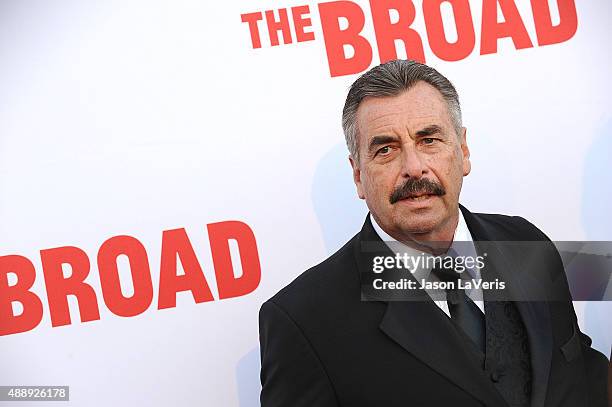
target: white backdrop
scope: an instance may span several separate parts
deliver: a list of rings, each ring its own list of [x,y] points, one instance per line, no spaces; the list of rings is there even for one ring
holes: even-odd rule
[[[71,406],[145,405],[258,406],[259,376],[257,315],[260,304],[307,268],[321,261],[359,230],[367,210],[354,191],[339,119],[347,89],[357,75],[331,77],[316,4],[245,0],[224,3],[199,1],[0,1],[0,255],[19,254],[31,260],[38,274],[32,290],[43,300],[42,322],[30,331],[0,337],[0,385],[70,385]],[[481,1],[471,1],[477,48],[466,58],[452,63],[440,60],[428,49],[420,0],[414,2],[418,14],[412,27],[422,34],[427,61],[452,80],[460,93],[474,170],[465,181],[460,201],[472,211],[524,215],[555,240],[612,240],[612,186],[611,45],[612,2],[577,0],[578,30],[565,42],[538,48],[529,1],[516,1],[534,48],[516,50],[510,38],[500,39],[496,54],[478,55]],[[102,302],[95,258],[102,241],[122,233],[138,238],[147,249],[155,294],[153,303],[145,313],[127,319],[112,314]],[[51,328],[39,250],[69,245],[86,251],[93,266],[86,281],[98,292],[101,320],[81,323],[75,298],[69,298],[72,324]],[[262,279],[256,290],[244,296],[218,301],[206,224],[234,219],[248,224],[256,235]],[[185,227],[217,301],[195,304],[190,293],[178,293],[176,309],[156,310],[162,230]],[[315,41],[270,47],[264,24],[260,25],[263,47],[253,50],[247,24],[241,22],[240,14],[309,4]],[[612,303],[576,303],[582,329],[593,337],[595,347],[610,355]],[[375,51],[371,66],[379,63],[367,3],[359,2],[367,17],[365,30]],[[122,279],[129,287],[129,272],[123,264]],[[550,1],[554,16],[557,2]]]

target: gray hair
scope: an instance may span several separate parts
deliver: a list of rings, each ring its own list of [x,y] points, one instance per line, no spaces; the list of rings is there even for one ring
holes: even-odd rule
[[[410,60],[392,60],[373,68],[362,75],[351,85],[345,103],[342,116],[342,125],[348,149],[354,160],[359,161],[358,140],[356,116],[359,105],[365,97],[381,97],[396,96],[412,87],[419,81],[423,81],[434,87],[440,92],[447,103],[452,123],[458,136],[461,134],[462,125],[461,112],[457,91],[449,80],[432,67]]]

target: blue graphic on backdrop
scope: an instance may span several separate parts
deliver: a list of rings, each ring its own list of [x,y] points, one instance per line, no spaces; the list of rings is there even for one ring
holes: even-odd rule
[[[261,366],[260,359],[260,349],[258,345],[239,360],[236,370],[236,375],[239,407],[260,407],[259,397],[261,390],[261,385],[259,379],[259,374]]]
[[[587,240],[596,241],[612,241],[612,218],[609,214],[612,210],[612,165],[610,159],[612,155],[612,119],[608,121],[594,141],[585,158],[584,164],[582,202],[582,221]],[[586,332],[593,340],[592,346],[609,357],[612,356],[612,324],[609,319],[612,314],[612,301],[600,301],[598,302],[588,302],[585,307],[585,314],[584,327]]]
[[[348,151],[345,143],[339,143],[322,158],[315,172],[312,189],[313,206],[318,219],[325,245],[330,254],[336,251],[353,236],[360,231],[368,211],[364,201],[358,198],[352,175],[352,171],[348,159]]]

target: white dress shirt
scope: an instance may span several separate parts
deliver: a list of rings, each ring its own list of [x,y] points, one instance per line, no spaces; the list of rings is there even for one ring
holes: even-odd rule
[[[467,226],[460,210],[459,211],[459,218],[457,227],[454,233],[453,241],[450,247],[453,250],[460,256],[471,256],[476,258],[477,254],[474,244],[472,236]],[[370,215],[370,219],[375,230],[379,236],[387,245],[393,253],[402,255],[406,253],[413,256],[422,256],[422,252],[412,248],[398,241],[389,235],[378,225],[373,216]],[[440,298],[445,298],[445,292],[441,292],[437,290],[429,290],[424,290],[430,295],[435,303],[446,315],[450,317],[450,313],[446,299],[438,300]],[[416,268],[413,274],[414,278],[419,282],[423,279],[433,282],[440,281],[437,277],[430,273],[432,269],[422,268]],[[471,298],[481,311],[484,313],[484,306],[481,288],[465,289],[467,295]],[[476,280],[480,280],[480,271],[476,265],[473,269],[466,268],[471,278]],[[463,242],[458,245],[457,242]]]

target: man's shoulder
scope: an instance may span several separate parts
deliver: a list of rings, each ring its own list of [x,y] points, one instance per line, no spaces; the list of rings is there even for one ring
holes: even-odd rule
[[[523,217],[514,215],[510,215],[486,213],[471,213],[465,218],[468,223],[468,227],[474,226],[474,222],[478,222],[478,227],[482,228],[490,234],[495,235],[495,240],[504,241],[548,241],[550,240],[545,233],[532,223]]]

